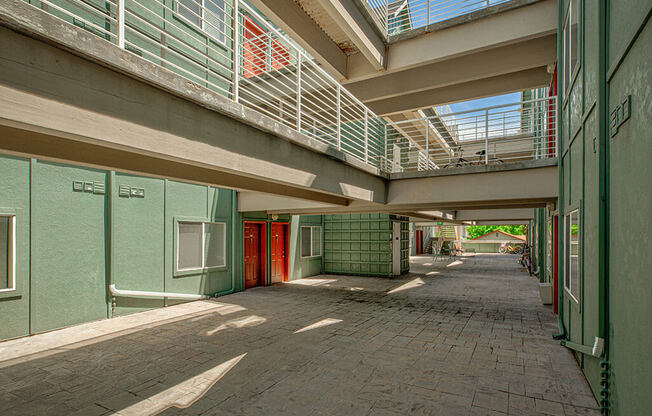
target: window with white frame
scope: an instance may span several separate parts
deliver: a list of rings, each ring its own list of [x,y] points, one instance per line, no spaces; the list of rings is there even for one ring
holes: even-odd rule
[[[218,41],[224,43],[225,41],[225,17],[226,17],[224,0],[176,0],[177,9],[177,13],[189,22],[198,27]]]
[[[580,274],[580,261],[581,249],[580,244],[581,240],[580,219],[580,214],[579,210],[575,210],[567,214],[565,218],[565,268],[564,285],[569,294],[573,297],[574,300],[579,302]]]
[[[226,224],[222,222],[201,222],[179,221],[177,231],[177,254],[176,271],[183,271],[200,270],[226,266]]]
[[[580,38],[579,34],[580,14],[580,0],[571,0],[563,31],[563,91],[565,96],[569,88],[571,80],[578,63],[578,58],[580,50]]]
[[[0,292],[7,291],[12,291],[16,289],[16,278],[15,274],[16,262],[16,249],[15,245],[16,239],[16,217],[12,215],[0,215]]]
[[[321,256],[321,226],[302,226],[301,229],[301,257],[316,257]]]

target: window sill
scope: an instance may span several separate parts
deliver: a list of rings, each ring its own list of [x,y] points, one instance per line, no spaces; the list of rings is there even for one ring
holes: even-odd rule
[[[173,272],[173,278],[192,276],[214,272],[221,272],[229,270],[228,266],[214,266],[216,267],[203,268],[199,269],[183,270],[178,270]]]

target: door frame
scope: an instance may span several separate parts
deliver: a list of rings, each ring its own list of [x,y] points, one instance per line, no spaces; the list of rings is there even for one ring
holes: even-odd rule
[[[283,266],[282,281],[283,282],[289,281],[289,253],[290,255],[289,247],[290,227],[290,223],[286,221],[273,221],[272,226],[276,224],[281,226],[283,230],[284,238],[284,246],[285,254]],[[270,277],[271,280],[271,274]]]
[[[245,284],[244,267],[245,240],[244,235],[245,224],[255,224],[260,225],[260,249],[261,269],[260,286],[267,286],[267,221],[251,221],[247,220],[243,221],[242,238],[242,246],[243,252],[242,263],[242,284],[243,290],[246,290]]]

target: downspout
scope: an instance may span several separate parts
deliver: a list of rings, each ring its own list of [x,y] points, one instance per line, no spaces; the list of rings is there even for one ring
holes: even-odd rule
[[[229,289],[214,293],[214,297],[222,296],[234,293],[235,289],[235,277],[238,272],[239,262],[237,258],[236,252],[238,245],[235,243],[239,241],[239,236],[237,227],[238,223],[237,204],[237,191],[231,189],[231,262],[231,266],[230,270],[231,278],[231,284]]]
[[[564,2],[558,2],[558,24],[557,49],[557,62],[562,64],[557,66],[558,70],[556,79],[557,83],[556,129],[557,135],[558,179],[558,199],[557,203],[558,219],[557,229],[558,243],[558,251],[557,255],[558,267],[558,297],[557,301],[558,305],[558,333],[553,335],[553,339],[557,340],[566,338],[567,332],[563,322],[563,291],[564,269],[563,265],[564,257],[563,248],[565,243],[563,239],[564,210],[563,177],[563,156],[561,143],[563,139],[562,134],[561,123],[563,123],[562,115],[563,113],[562,109],[564,100],[564,92],[560,85],[559,80],[565,76],[563,67],[563,36],[559,36],[559,32],[563,34],[564,6]],[[561,71],[562,77],[559,76]]]
[[[599,287],[600,297],[599,302],[600,308],[600,335],[604,340],[605,348],[603,358],[600,364],[601,370],[600,375],[601,395],[600,404],[602,415],[610,415],[610,393],[609,386],[610,382],[609,341],[609,244],[609,185],[608,181],[609,175],[609,156],[610,149],[608,123],[609,115],[607,106],[608,102],[608,86],[607,71],[608,67],[609,15],[608,0],[600,0],[599,9],[599,27],[601,28],[599,42],[599,97],[600,123],[599,127],[600,149],[599,165],[600,177],[599,253],[602,254],[599,265]]]

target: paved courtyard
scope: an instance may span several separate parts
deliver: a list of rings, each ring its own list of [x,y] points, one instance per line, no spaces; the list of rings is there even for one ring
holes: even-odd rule
[[[595,401],[571,353],[550,338],[556,330],[556,317],[539,302],[536,280],[520,270],[513,256],[479,255],[451,261],[434,261],[429,257],[413,257],[412,272],[401,280],[327,275],[264,288],[258,288],[208,301],[194,302],[84,325],[27,338],[0,343],[0,415],[20,415],[252,415],[600,415]]]

